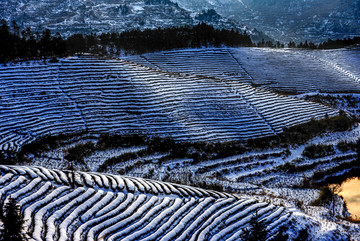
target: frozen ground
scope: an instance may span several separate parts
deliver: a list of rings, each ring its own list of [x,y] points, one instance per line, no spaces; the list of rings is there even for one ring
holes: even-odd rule
[[[254,48],[235,49],[205,49],[172,51],[127,57],[123,59],[103,59],[88,55],[61,59],[59,63],[30,62],[0,67],[0,109],[0,149],[4,151],[17,151],[23,145],[43,136],[88,131],[94,138],[85,137],[67,141],[65,145],[30,157],[28,165],[67,170],[70,164],[64,159],[68,148],[89,141],[96,142],[100,133],[121,134],[132,132],[170,136],[179,141],[212,141],[245,140],[281,132],[282,128],[338,113],[339,108],[358,115],[359,95],[359,50],[307,51],[287,49],[278,50]],[[106,175],[93,173],[76,175],[77,189],[69,190],[69,172],[51,171],[41,168],[3,167],[0,180],[1,198],[15,194],[26,213],[34,238],[65,239],[70,233],[80,241],[86,236],[90,240],[97,236],[115,234],[111,238],[131,237],[135,240],[146,233],[149,237],[184,238],[186,233],[200,236],[211,235],[214,240],[229,239],[236,240],[241,231],[234,226],[245,227],[248,223],[248,211],[244,217],[233,218],[237,221],[226,230],[216,222],[209,226],[203,219],[219,206],[225,208],[238,199],[264,201],[264,213],[269,216],[276,209],[285,214],[284,218],[277,216],[280,224],[290,216],[296,219],[298,226],[295,231],[307,226],[313,240],[346,240],[345,236],[350,235],[354,241],[360,238],[360,226],[344,220],[348,217],[341,198],[336,201],[337,218],[330,215],[331,205],[320,207],[311,206],[311,202],[318,197],[320,191],[303,185],[317,172],[327,170],[356,160],[355,150],[341,151],[335,146],[342,141],[352,142],[359,139],[360,127],[356,126],[352,131],[326,134],[314,138],[304,145],[264,150],[252,150],[240,155],[204,160],[194,163],[192,158],[165,158],[171,154],[154,152],[147,155],[140,155],[147,145],[99,150],[84,158],[85,164],[75,164],[77,171],[98,171],[107,159],[129,153],[139,154],[137,157],[105,168]],[[301,155],[309,144],[333,144],[335,152],[320,158],[310,159]],[[202,183],[221,185],[230,195],[215,193],[187,187],[165,185],[163,181],[176,182],[191,185]],[[176,208],[184,207],[183,220],[194,220],[189,226],[179,223],[174,227]],[[110,211],[118,202],[130,207],[128,216],[118,213]],[[154,230],[164,225],[178,228],[166,234]],[[274,94],[274,90],[279,92],[296,93],[296,97]],[[144,212],[144,218],[135,215],[137,207]],[[323,104],[303,100],[316,95],[321,96],[313,100]],[[132,177],[141,177],[158,181],[146,181]],[[217,226],[218,233],[208,230]],[[100,203],[89,209],[97,199]],[[337,175],[345,170],[340,170],[330,175]],[[113,174],[124,173],[128,178]],[[188,231],[202,227],[199,232]],[[166,219],[153,218],[158,214]],[[76,207],[75,202],[85,203]],[[290,166],[294,171],[287,171]],[[165,220],[172,220],[168,225]],[[335,97],[335,101],[327,96]]]
[[[259,220],[266,222],[269,235],[274,235],[280,226],[289,224],[292,218],[292,213],[285,208],[264,202],[259,202],[250,198],[245,199],[234,195],[173,184],[119,176],[77,172],[74,181],[70,172],[33,167],[22,167],[0,166],[1,173],[0,180],[1,199],[6,203],[11,196],[18,204],[23,212],[28,235],[35,240],[103,240],[152,240],[156,239],[165,240],[194,240],[208,238],[215,240],[236,239],[243,228],[247,227],[253,214],[257,213]],[[71,182],[76,182],[73,188],[69,187]],[[295,232],[297,227],[288,231]]]
[[[243,71],[241,67],[230,55],[229,50],[205,50],[206,57],[201,66],[214,66],[213,69],[206,70],[209,76],[193,74],[186,75],[154,69],[120,59],[103,59],[88,55],[61,59],[59,63],[30,62],[0,67],[0,99],[1,117],[0,128],[0,150],[9,151],[17,151],[23,145],[43,136],[86,131],[96,134],[103,133],[118,133],[138,132],[152,135],[169,136],[178,141],[226,141],[239,140],[243,141],[253,138],[271,135],[281,132],[283,128],[306,122],[313,118],[317,119],[337,114],[336,110],[322,105],[276,94],[270,91],[253,87],[241,81],[221,78],[219,71],[236,73],[236,69]],[[195,71],[197,67],[189,62],[185,62]],[[240,51],[252,51],[245,48]],[[205,71],[201,67],[198,71]],[[214,59],[219,60],[218,64]]]
[[[208,184],[219,184],[224,187],[225,191],[231,192],[243,198],[250,198],[280,206],[284,206],[293,212],[295,217],[300,218],[310,217],[317,224],[311,228],[315,234],[329,238],[335,232],[350,234],[355,241],[360,233],[359,224],[354,224],[345,220],[349,215],[344,207],[343,200],[337,197],[335,210],[337,217],[333,217],[331,213],[331,205],[319,206],[312,206],[312,202],[317,199],[320,193],[318,189],[303,186],[307,180],[311,180],[313,175],[318,171],[325,171],[356,159],[356,151],[350,151],[343,152],[336,148],[337,144],[343,141],[351,142],[358,140],[360,133],[360,125],[350,131],[327,134],[313,138],[305,144],[300,146],[290,146],[289,149],[279,148],[257,151],[252,151],[239,155],[193,163],[191,158],[171,158],[159,163],[160,159],[170,153],[154,153],[150,155],[122,162],[108,167],[105,172],[112,174],[123,173],[128,176],[141,177],[161,181],[179,182],[189,185],[193,185],[204,181]],[[119,154],[135,152],[144,150],[144,146],[128,148],[121,148],[116,152],[112,149],[98,152],[86,158],[86,163],[104,163],[109,156],[113,157],[115,153]],[[320,144],[333,145],[336,152],[320,158],[310,159],[302,156],[305,147],[311,144]],[[44,165],[48,167],[53,167],[51,163],[47,165],[43,162],[41,157],[34,157],[32,165]],[[278,169],[286,163],[293,165],[295,172],[288,172],[284,169]],[[89,168],[81,165],[76,165],[77,170],[85,170]],[[53,150],[44,154],[45,157],[58,151]],[[336,175],[343,171],[339,171],[331,174]],[[63,150],[64,147],[58,149]],[[65,153],[61,151],[57,153]]]
[[[146,54],[139,56],[129,56],[128,59],[141,64],[166,71],[188,74],[204,75],[224,79],[230,81],[239,81],[245,83],[250,83],[258,87],[260,87],[286,93],[302,93],[311,92],[336,93],[343,92],[360,93],[360,52],[359,48],[331,50],[307,50],[285,49],[253,48],[226,48],[224,49],[214,49],[180,50],[159,52]]]

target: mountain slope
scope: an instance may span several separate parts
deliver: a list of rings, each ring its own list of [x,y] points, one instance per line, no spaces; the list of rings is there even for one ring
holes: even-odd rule
[[[23,212],[26,229],[30,236],[36,240],[124,240],[202,240],[206,238],[212,240],[237,239],[245,227],[249,226],[252,216],[257,214],[257,219],[262,220],[266,223],[266,228],[270,236],[275,234],[281,225],[286,225],[290,222],[292,215],[286,208],[250,199],[243,199],[233,195],[180,185],[121,176],[79,172],[74,173],[75,180],[72,177],[72,173],[38,167],[20,167],[0,166],[0,200],[6,203],[10,197],[15,200]],[[74,187],[68,185],[75,181]]]
[[[237,20],[249,26],[254,27],[264,32],[273,38],[285,41],[293,40],[298,41],[308,39],[316,42],[325,41],[329,38],[340,38],[349,37],[360,34],[360,2],[351,0],[338,0],[334,1],[320,0],[224,0],[203,0],[199,1],[191,0],[172,0],[185,9],[197,10],[213,8],[223,16]]]
[[[314,118],[322,118],[336,115],[336,110],[317,104],[279,95],[266,90],[258,89],[241,82],[246,79],[241,78],[234,81],[221,76],[180,75],[176,73],[157,70],[120,59],[103,59],[88,55],[61,59],[59,63],[33,63],[1,67],[1,102],[0,145],[2,150],[16,150],[24,144],[45,135],[86,131],[93,133],[119,133],[138,132],[151,135],[170,136],[178,141],[224,141],[239,140],[243,141],[253,138],[267,136],[281,132],[283,128],[306,122]],[[216,59],[213,67],[213,73],[217,73],[216,69],[225,65],[229,71],[235,71],[246,78],[246,73],[226,50],[215,50],[203,52],[210,58]],[[223,65],[217,67],[217,61],[222,61]]]
[[[66,1],[58,0],[50,1],[22,0],[0,1],[0,16],[9,22],[15,20],[22,27],[30,26],[37,31],[41,31],[45,28],[48,28],[54,32],[59,32],[63,35],[67,36],[74,33],[81,33],[118,31],[119,32],[126,30],[138,28],[142,29],[151,28],[191,25],[204,21],[219,28],[246,30],[249,34],[257,40],[268,37],[245,26],[236,21],[227,19],[220,16],[215,13],[195,13],[183,9],[169,0],[133,0],[135,1],[121,0],[117,1],[111,0]],[[212,15],[218,16],[212,19]]]
[[[315,51],[288,49],[250,48],[230,48],[228,49],[194,49],[167,51],[153,53],[149,53],[138,56],[128,56],[124,58],[134,61],[153,68],[157,68],[164,71],[209,76],[221,79],[225,79],[234,84],[239,81],[252,84],[257,87],[261,87],[266,89],[289,93],[324,92],[332,93],[335,92],[342,93],[340,92],[360,93],[360,70],[356,67],[360,62],[360,58],[357,48],[351,49],[343,49],[327,51]]]

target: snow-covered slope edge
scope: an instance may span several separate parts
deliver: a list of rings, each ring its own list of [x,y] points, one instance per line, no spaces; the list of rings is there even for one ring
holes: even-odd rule
[[[71,189],[72,178],[73,173],[39,167],[0,166],[1,173],[0,182],[1,200],[6,203],[11,196],[21,208],[26,224],[26,228],[32,238],[36,240],[171,240],[202,240],[206,238],[210,240],[238,240],[243,228],[247,227],[253,214],[257,213],[259,218],[266,221],[269,234],[275,234],[282,225],[288,226],[294,215],[288,209],[249,199],[240,198],[234,195],[179,185],[142,179],[95,173],[75,172],[75,186]],[[315,228],[319,225],[315,221],[296,213],[295,224],[300,225],[305,220],[310,228]],[[300,226],[293,226],[293,235],[297,232]],[[332,234],[326,233],[327,238]]]
[[[269,231],[273,232],[280,226],[290,221],[291,213],[286,210],[266,203],[258,203],[254,200],[239,199],[233,195],[173,184],[119,176],[77,172],[75,176],[75,188],[71,190],[71,173],[37,167],[17,167],[1,166],[1,199],[6,202],[10,196],[14,198],[21,207],[26,223],[27,228],[34,240],[66,240],[70,238],[74,240],[118,240],[126,237],[127,240],[154,239],[174,240],[176,238],[187,240],[200,238],[205,236],[219,239],[233,236],[248,224],[252,214],[256,211],[264,219],[270,223]],[[219,231],[214,233],[215,229]]]

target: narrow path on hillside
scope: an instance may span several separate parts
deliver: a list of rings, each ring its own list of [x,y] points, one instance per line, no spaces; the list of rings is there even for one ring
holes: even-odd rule
[[[252,83],[255,83],[254,79],[250,73],[244,68],[240,62],[233,54],[230,50],[227,50],[227,51],[232,58],[239,66],[248,76],[252,81]]]
[[[62,87],[62,84],[60,80],[60,76],[62,64],[62,60],[61,59],[59,66],[58,64],[58,69],[56,77],[58,84],[57,88],[62,92],[66,99],[67,98],[71,104],[72,102],[73,104],[75,109],[79,114],[81,118],[81,119],[84,123],[85,131],[87,131],[89,130],[87,121],[86,120],[85,116],[83,112],[76,101],[75,100],[75,99],[71,97],[72,96],[67,93],[66,93]]]

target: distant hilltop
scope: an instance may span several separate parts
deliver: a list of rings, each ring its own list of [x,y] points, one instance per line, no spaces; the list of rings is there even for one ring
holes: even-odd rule
[[[214,10],[206,10],[197,12],[185,10],[169,0],[135,0],[133,1],[121,0],[115,2],[110,0],[69,1],[56,0],[39,2],[35,0],[19,0],[15,1],[0,1],[0,16],[10,23],[14,20],[19,24],[22,29],[30,27],[35,31],[41,32],[46,28],[50,29],[54,33],[58,32],[64,37],[77,33],[87,34],[92,33],[117,32],[139,28],[140,30],[149,29],[188,25],[193,26],[201,22],[204,22],[217,28],[234,29],[244,32],[246,31],[251,37],[253,41],[270,40],[270,38],[258,31],[241,24],[241,22],[228,19],[221,16]]]
[[[321,42],[325,41],[329,38],[334,39],[341,39],[360,35],[360,1],[348,0],[337,1],[319,0],[223,0],[171,0],[178,3],[180,7],[194,11],[200,11],[203,9],[215,9],[218,13],[224,17],[230,18],[257,29],[263,32],[273,38],[285,42],[293,41],[300,42],[306,39],[316,42]]]

